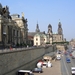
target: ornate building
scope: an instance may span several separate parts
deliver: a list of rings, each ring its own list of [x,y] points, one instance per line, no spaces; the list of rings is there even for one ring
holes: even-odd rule
[[[36,32],[40,32],[39,26],[37,22],[36,28]]]
[[[28,32],[28,43],[32,45],[34,45],[34,37],[37,33],[42,34],[44,32],[40,32],[39,25],[37,21],[35,32]]]
[[[58,33],[59,35],[63,35],[63,30],[62,29],[61,22],[59,22],[58,25]]]
[[[23,18],[25,17],[23,15],[21,19],[19,16],[20,15],[10,15],[9,8],[8,6],[2,7],[1,3],[0,5],[0,47],[3,47],[1,46],[5,47],[9,45],[16,45],[18,43],[19,44],[23,43],[27,43],[26,39],[27,41],[28,32],[27,23],[27,19]]]
[[[48,32],[47,33],[49,37],[49,43],[52,44],[53,38],[52,40],[53,36],[52,27],[50,23],[48,26]]]
[[[65,41],[63,37],[63,32],[61,24],[61,22],[59,20],[58,27],[58,32],[54,34],[52,30],[52,27],[50,23],[48,26],[48,32],[47,33],[43,32],[40,32],[39,26],[38,23],[37,23],[35,32],[29,32],[28,34],[34,37],[33,38],[34,45],[40,45],[48,43],[52,44],[54,42],[61,42]]]
[[[28,36],[28,28],[27,19],[25,19],[22,13],[22,18],[20,18],[20,15],[16,14],[12,14],[14,15],[11,15],[13,22],[14,20],[16,24],[17,23],[18,27],[20,27],[21,33],[20,37],[21,35],[20,40],[21,40],[20,43],[24,43],[23,42],[27,44]]]
[[[53,42],[63,42],[64,41],[63,34],[62,25],[61,27],[61,22],[59,20],[58,27],[58,33],[53,34]]]
[[[49,38],[46,34],[42,33],[38,33],[34,35],[34,45],[38,45],[36,46],[41,45],[45,45],[49,40]]]

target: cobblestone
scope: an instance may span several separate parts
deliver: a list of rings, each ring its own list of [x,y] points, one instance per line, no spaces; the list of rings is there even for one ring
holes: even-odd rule
[[[43,68],[43,73],[39,74],[41,73],[34,73],[34,75],[61,75],[61,68],[60,61],[52,61],[53,66],[50,68]]]

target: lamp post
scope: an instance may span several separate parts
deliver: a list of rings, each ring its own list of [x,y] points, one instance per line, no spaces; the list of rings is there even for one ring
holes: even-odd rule
[[[3,32],[3,45],[5,49],[6,43],[6,34],[7,33]]]
[[[3,25],[3,45],[5,49],[6,43],[6,25]]]

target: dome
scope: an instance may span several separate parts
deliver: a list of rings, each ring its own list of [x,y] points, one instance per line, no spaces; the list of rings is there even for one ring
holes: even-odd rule
[[[52,27],[50,23],[48,26],[48,29],[50,27],[51,28]]]

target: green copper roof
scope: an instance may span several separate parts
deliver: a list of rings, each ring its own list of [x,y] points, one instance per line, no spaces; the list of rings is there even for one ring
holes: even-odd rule
[[[47,36],[46,35],[41,33],[38,33],[33,36],[38,36],[46,38]]]

